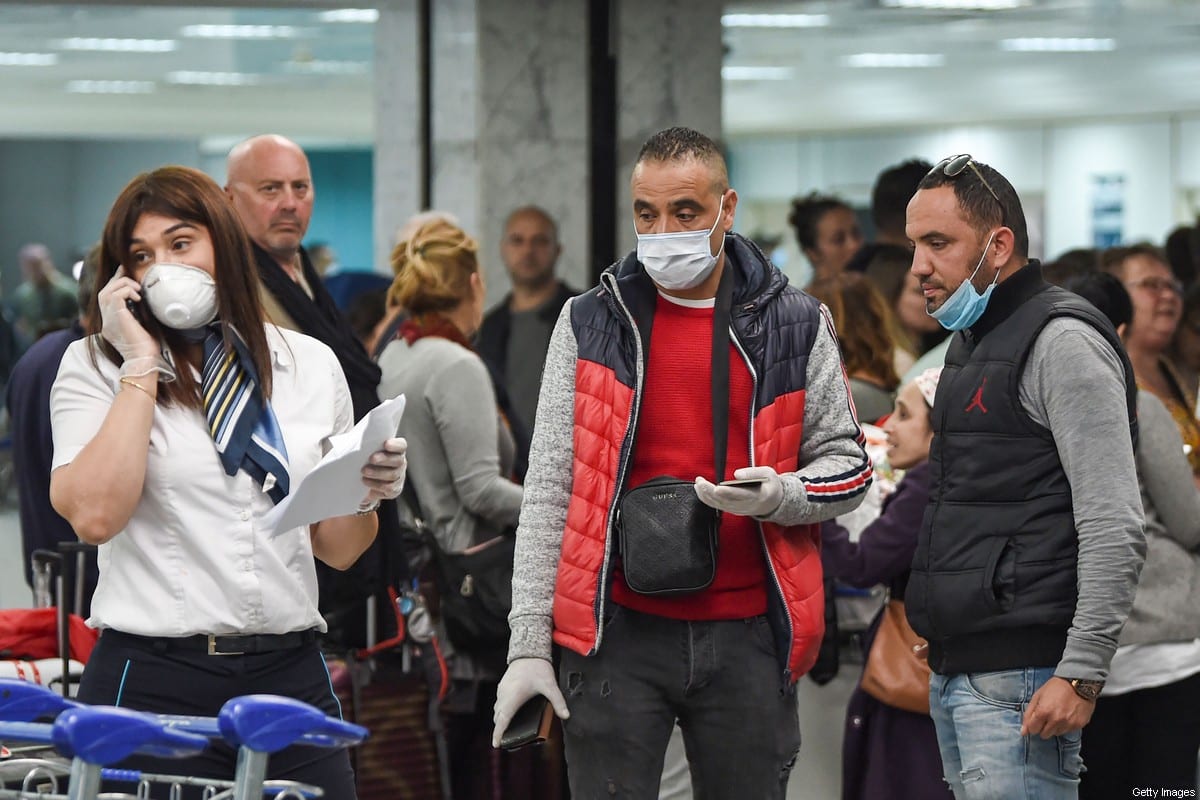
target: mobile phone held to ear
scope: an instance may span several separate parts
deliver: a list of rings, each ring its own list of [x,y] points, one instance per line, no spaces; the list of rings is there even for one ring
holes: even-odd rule
[[[541,695],[537,695],[526,702],[517,710],[500,742],[500,749],[509,751],[544,742],[549,736],[554,716],[554,710],[548,699]]]
[[[765,478],[748,478],[744,479],[734,479],[720,482],[719,486],[740,487],[750,489],[756,488],[760,486],[765,482]]]
[[[128,299],[125,302],[127,308],[138,322],[144,327],[146,327],[147,319],[147,310],[142,302],[138,302]]]

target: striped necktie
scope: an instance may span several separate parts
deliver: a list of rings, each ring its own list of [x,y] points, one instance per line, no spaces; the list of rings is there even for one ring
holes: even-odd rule
[[[233,350],[226,352],[220,326],[215,324],[208,328],[204,341],[204,360],[202,376],[203,403],[207,424],[226,473],[232,477],[242,468],[260,485],[276,504],[288,494],[290,483],[286,447],[275,416],[269,404],[263,399],[253,361],[242,339],[231,329]]]

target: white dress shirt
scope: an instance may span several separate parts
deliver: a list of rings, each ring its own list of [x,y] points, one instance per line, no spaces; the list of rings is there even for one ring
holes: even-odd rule
[[[269,538],[258,522],[274,504],[245,471],[226,476],[201,410],[158,406],[154,412],[143,495],[125,529],[98,548],[99,577],[88,625],[147,636],[248,633],[275,634],[327,626],[317,610],[318,592],[309,530],[306,525]],[[346,379],[332,351],[316,338],[266,325],[272,368],[272,406],[285,442],[293,488],[321,459],[325,437],[351,429],[354,420]],[[72,461],[98,432],[119,389],[118,368],[101,354],[93,366],[86,339],[74,342],[64,355],[51,395],[55,469]]]

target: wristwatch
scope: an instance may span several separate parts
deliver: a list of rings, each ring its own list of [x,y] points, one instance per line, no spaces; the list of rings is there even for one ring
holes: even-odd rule
[[[1105,685],[1105,681],[1074,678],[1068,681],[1076,693],[1082,698],[1093,702],[1097,700],[1101,693]]]

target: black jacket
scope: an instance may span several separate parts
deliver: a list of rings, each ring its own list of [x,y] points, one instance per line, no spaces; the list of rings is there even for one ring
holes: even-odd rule
[[[930,641],[929,660],[932,670],[945,674],[1057,665],[1062,656],[1077,599],[1077,541],[1070,486],[1051,431],[1038,425],[1021,406],[1019,388],[1023,367],[1040,332],[1051,319],[1070,316],[1090,324],[1105,337],[1124,363],[1130,426],[1136,436],[1136,388],[1131,367],[1110,321],[1076,295],[1043,282],[1039,263],[1033,261],[997,287],[982,318],[970,329],[954,337],[940,378],[933,413],[934,438],[931,449],[932,491],[922,526],[906,596],[908,617],[915,631]]]
[[[334,302],[303,248],[300,252],[304,277],[314,295],[310,298],[299,285],[288,276],[271,255],[256,244],[252,244],[259,276],[264,286],[296,324],[300,332],[319,340],[332,349],[342,368],[348,383],[356,421],[379,404],[377,390],[381,375],[378,365],[373,362]]]
[[[507,370],[508,346],[511,333],[512,315],[510,303],[512,297],[511,292],[484,317],[475,342],[475,350],[488,367],[497,395],[498,403],[507,418],[518,449],[516,472],[523,477],[528,457],[533,421],[516,418],[507,390]],[[552,329],[565,303],[580,292],[559,281],[556,295],[538,311],[539,318]],[[544,361],[545,353],[537,354]]]

